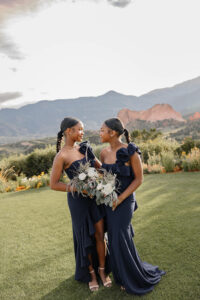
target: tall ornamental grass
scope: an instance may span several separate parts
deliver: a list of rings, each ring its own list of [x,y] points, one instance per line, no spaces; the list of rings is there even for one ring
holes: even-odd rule
[[[14,174],[14,172],[13,168],[2,168],[0,171],[0,193],[7,192],[15,190],[15,183],[11,182],[9,182],[9,177]]]
[[[200,149],[199,149],[196,147],[192,149],[190,153],[186,154],[184,151],[182,154],[182,166],[184,171],[200,171]]]
[[[141,142],[136,145],[139,146],[139,147],[142,153],[142,157],[143,161],[145,164],[149,164],[149,162],[148,162],[150,158],[155,155],[159,156],[162,153],[170,152],[173,153],[179,145],[176,141],[168,140],[164,138],[157,138],[154,140],[150,140],[145,142]]]
[[[166,172],[173,172],[174,170],[176,161],[173,153],[169,152],[164,152],[162,153],[161,154],[161,161],[162,165],[164,168]]]

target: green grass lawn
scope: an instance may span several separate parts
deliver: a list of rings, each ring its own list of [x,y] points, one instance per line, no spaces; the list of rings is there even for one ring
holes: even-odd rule
[[[1,194],[0,199],[0,300],[34,300],[38,299],[45,300],[51,300],[120,299],[141,299],[139,296],[128,295],[120,290],[115,284],[111,289],[100,288],[98,292],[94,294],[90,293],[86,284],[79,283],[74,280],[74,260],[71,221],[65,193],[52,191],[47,188],[32,190],[15,193]],[[142,260],[158,265],[167,272],[160,282],[152,292],[142,297],[145,299],[159,300],[163,299],[172,300],[197,300],[200,296],[199,276],[200,272],[200,244],[199,240],[200,218],[199,214],[200,206],[200,172],[196,173],[179,173],[151,175],[145,176],[144,182],[137,192],[137,199],[139,206],[132,220],[135,231],[134,241]]]

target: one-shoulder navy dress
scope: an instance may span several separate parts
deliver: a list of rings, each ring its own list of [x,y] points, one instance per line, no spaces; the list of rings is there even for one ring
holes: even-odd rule
[[[134,193],[127,197],[113,212],[111,207],[105,206],[108,236],[108,246],[110,254],[110,259],[111,269],[115,282],[120,285],[123,286],[128,293],[141,295],[151,291],[165,273],[164,271],[158,269],[158,267],[141,261],[134,244],[133,239],[134,233],[131,221],[134,212],[137,208],[137,203],[135,199],[135,195]],[[136,152],[141,154],[139,148],[133,143],[129,143],[127,148],[120,148],[116,154],[116,163],[112,164],[107,164],[103,163],[101,167],[117,175],[118,189],[118,194],[121,194],[130,184],[134,178],[134,174],[131,166],[126,164],[130,159],[131,156]]]
[[[96,244],[94,236],[95,230],[94,224],[101,220],[105,215],[105,209],[103,205],[97,206],[94,198],[84,197],[82,195],[78,195],[78,193],[72,193],[68,192],[68,203],[71,215],[73,232],[74,247],[76,266],[75,275],[75,279],[79,281],[86,282],[92,281],[91,279],[88,268],[90,264],[88,257],[88,253],[92,255],[93,266],[97,273],[98,265],[98,258],[96,248]],[[65,171],[70,179],[74,177],[79,166],[81,162],[86,164],[86,161],[89,161],[91,166],[94,167],[94,159],[95,157],[90,146],[88,142],[82,142],[79,149],[80,153],[84,154],[85,157],[72,163],[69,168],[65,169]],[[106,263],[106,273],[109,273],[108,260],[107,258]]]

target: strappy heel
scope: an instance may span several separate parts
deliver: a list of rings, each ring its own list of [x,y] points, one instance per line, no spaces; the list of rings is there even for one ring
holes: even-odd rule
[[[108,288],[112,286],[112,280],[111,282],[110,277],[108,281],[107,282],[105,278],[105,281],[103,281],[100,275],[100,270],[105,270],[105,268],[103,267],[99,267],[98,270],[99,275],[101,279],[102,283],[104,287]]]
[[[98,283],[97,285],[91,285],[93,284],[90,285],[91,282],[89,282],[89,285],[88,283],[90,291],[93,292],[98,291],[99,287]],[[91,274],[96,272],[93,270],[88,272]]]

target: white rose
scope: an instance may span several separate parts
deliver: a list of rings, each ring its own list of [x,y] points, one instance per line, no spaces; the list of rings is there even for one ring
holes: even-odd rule
[[[89,167],[87,172],[89,177],[96,177],[97,175],[96,169],[91,167]]]
[[[103,188],[103,184],[101,183],[100,182],[97,186],[97,190],[101,190]]]
[[[86,178],[86,174],[84,173],[80,173],[78,177],[80,181],[81,180],[84,180]]]
[[[103,193],[106,195],[108,195],[112,193],[113,189],[113,188],[112,184],[109,183],[107,184],[103,187]]]

